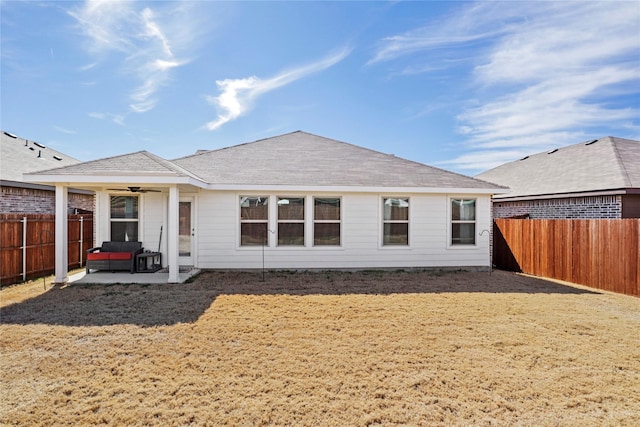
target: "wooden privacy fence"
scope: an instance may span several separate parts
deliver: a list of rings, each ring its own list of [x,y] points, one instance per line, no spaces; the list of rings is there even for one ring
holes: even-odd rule
[[[55,215],[47,214],[0,214],[0,285],[6,285],[15,283],[51,273],[55,270]],[[87,250],[93,247],[93,214],[82,214],[80,215],[68,215],[68,268],[76,268],[85,265]]]
[[[497,268],[567,281],[595,288],[636,296],[640,296],[640,270],[639,266],[640,232],[640,219],[495,219],[494,224],[494,232],[493,261]]]

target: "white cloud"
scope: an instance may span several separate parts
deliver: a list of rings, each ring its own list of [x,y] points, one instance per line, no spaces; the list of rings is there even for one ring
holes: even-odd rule
[[[73,130],[71,130],[58,126],[54,126],[54,129],[60,132],[67,134],[76,134],[77,132]]]
[[[439,19],[431,24],[396,35],[390,36],[383,39],[373,57],[367,64],[372,64],[392,60],[421,51],[445,48],[471,44],[477,41],[496,36],[506,31],[503,20],[509,8],[502,8],[498,3],[486,1],[477,3],[462,7],[456,7],[450,16]],[[510,16],[517,15],[511,11]],[[481,20],[476,18],[482,16]]]
[[[97,63],[98,62],[92,62],[92,63],[85,65],[79,68],[79,71],[87,71],[92,69],[96,67]]]
[[[183,65],[183,63],[176,61],[158,59],[149,64],[151,70],[162,71],[167,71],[173,68]]]
[[[156,38],[161,43],[163,51],[166,57],[171,58],[174,56],[171,50],[169,41],[159,26],[158,23],[154,22],[154,14],[152,10],[146,7],[141,14],[144,24],[145,29],[144,36],[151,38]]]
[[[130,91],[129,97],[130,103],[129,107],[132,112],[142,113],[153,109],[158,102],[156,95],[161,88],[169,82],[171,70],[189,62],[186,58],[178,59],[176,54],[185,54],[190,49],[196,34],[189,30],[194,27],[189,11],[190,3],[152,3],[157,9],[141,8],[137,2],[107,0],[88,0],[79,7],[71,10],[69,14],[76,19],[82,31],[87,37],[86,47],[90,53],[99,57],[115,53],[122,55],[121,71],[139,81],[138,85]],[[81,69],[88,70],[98,64],[95,62]]]
[[[183,64],[178,61],[173,61],[158,59],[148,63],[140,71],[146,76],[144,82],[130,93],[130,100],[133,101],[130,105],[130,109],[134,112],[141,113],[151,110],[156,106],[157,101],[154,97],[158,90],[169,81],[169,76],[168,71]]]
[[[589,98],[597,96],[598,91],[607,85],[630,81],[639,77],[631,70],[608,67],[603,68],[575,76],[567,75],[553,79],[544,80],[530,86],[489,101],[482,106],[468,109],[457,118],[465,124],[471,143],[477,148],[489,148],[499,146],[523,146],[531,135],[535,136],[542,143],[540,136],[547,133],[566,130],[585,131],[597,124],[606,125],[626,121],[640,117],[640,113],[637,109],[608,107],[605,103],[588,102]]]
[[[537,81],[553,77],[571,75],[578,77],[581,71],[594,69],[634,54],[637,61],[640,43],[636,33],[640,23],[640,7],[632,2],[602,2],[558,3],[546,3],[535,5],[530,10],[534,17],[526,26],[515,27],[501,38],[496,41],[488,58],[476,68],[476,74],[479,80],[487,84],[497,84],[505,82],[516,82]]]
[[[82,30],[89,39],[87,49],[93,53],[103,53],[112,51],[129,52],[133,47],[130,37],[130,28],[135,25],[136,15],[133,2],[106,0],[87,0],[82,6],[70,10],[69,14],[76,19]]]
[[[215,82],[221,95],[206,97],[207,101],[218,108],[218,117],[205,125],[207,129],[214,130],[228,122],[234,120],[251,109],[255,101],[260,95],[293,82],[308,75],[324,70],[334,65],[346,57],[349,53],[349,49],[344,49],[316,62],[283,72],[271,78],[264,80],[254,76],[241,79],[227,79]]]
[[[101,120],[110,120],[115,123],[121,126],[124,126],[124,122],[125,116],[121,114],[104,113],[98,112],[89,112],[88,115],[90,117]]]
[[[237,118],[244,113],[250,108],[253,101],[260,91],[258,88],[261,82],[256,76],[243,79],[227,79],[220,81],[215,81],[221,94],[216,97],[210,96],[206,97],[209,103],[216,106],[220,112],[216,120],[207,123],[206,127],[210,130],[214,130],[226,123]]]
[[[466,71],[476,90],[467,96],[475,101],[464,107],[458,116],[460,133],[469,147],[469,152],[447,163],[459,168],[481,170],[496,164],[495,159],[507,161],[554,146],[566,145],[602,135],[593,133],[602,130],[637,129],[640,111],[618,100],[618,95],[637,96],[640,91],[640,38],[638,34],[640,11],[637,2],[611,1],[588,2],[479,2],[459,7],[455,13],[428,26],[385,39],[371,60],[371,64],[403,58],[410,59],[415,52],[440,49],[472,60],[473,66]],[[472,42],[478,48],[468,49]]]
[[[106,114],[105,113],[95,112],[89,112],[88,115],[90,117],[101,120],[106,118]]]
[[[464,170],[477,170],[480,164],[483,171],[484,170],[498,166],[515,158],[522,158],[527,154],[526,150],[504,150],[506,151],[492,152],[475,152],[463,155],[451,160],[440,162],[436,165],[445,167],[454,166],[459,169]]]
[[[112,121],[117,124],[121,126],[124,126],[124,115],[116,114],[111,114],[110,116]]]

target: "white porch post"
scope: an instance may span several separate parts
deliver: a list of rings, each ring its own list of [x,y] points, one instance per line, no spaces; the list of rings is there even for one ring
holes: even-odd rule
[[[179,282],[179,246],[178,242],[179,236],[179,190],[176,185],[172,185],[169,190],[168,223],[167,229],[168,257],[169,278],[168,283],[175,283]]]
[[[68,194],[67,187],[61,184],[56,184],[55,195],[55,278],[54,280],[56,284],[65,284],[68,280],[68,206]]]

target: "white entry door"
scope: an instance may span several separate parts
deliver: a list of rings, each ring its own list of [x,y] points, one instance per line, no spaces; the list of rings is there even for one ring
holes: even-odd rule
[[[194,215],[194,201],[193,197],[181,197],[179,203],[179,265],[194,265],[195,230]]]

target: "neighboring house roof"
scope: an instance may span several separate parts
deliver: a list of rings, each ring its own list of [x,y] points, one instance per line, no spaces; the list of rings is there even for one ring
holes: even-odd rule
[[[31,178],[36,181],[40,178],[50,183],[58,179],[70,182],[99,182],[86,178],[105,179],[109,176],[148,177],[161,176],[185,177],[193,184],[208,188],[231,188],[241,186],[341,186],[438,189],[450,189],[454,191],[465,189],[494,193],[506,191],[504,187],[387,154],[303,132],[299,131],[217,150],[199,150],[196,154],[171,161],[163,159],[145,151],[88,162],[33,174]],[[85,178],[73,180],[72,176],[81,176]]]
[[[42,144],[24,139],[7,132],[3,131],[0,134],[1,155],[0,160],[0,177],[1,181],[23,182],[23,174],[80,163],[80,161],[74,158]]]
[[[600,193],[621,194],[640,190],[640,141],[612,137],[608,136],[596,140],[588,141],[525,157],[519,160],[508,163],[477,175],[476,178],[510,187],[510,192],[495,196],[496,199],[548,198],[560,195]]]

